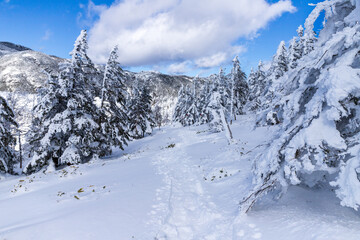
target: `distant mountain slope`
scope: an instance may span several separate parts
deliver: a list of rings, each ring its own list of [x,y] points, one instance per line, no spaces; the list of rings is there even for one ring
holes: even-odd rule
[[[26,51],[21,51],[10,53],[0,57],[0,91],[16,92],[31,93],[36,93],[37,89],[43,86],[47,79],[47,74],[43,71],[46,70],[52,72],[57,72],[59,63],[66,60],[59,58],[42,53],[30,50],[24,50]]]
[[[0,56],[15,52],[22,51],[30,50],[32,49],[19,45],[8,42],[0,42]]]
[[[4,42],[0,42],[0,91],[6,91],[11,92],[18,91],[29,93],[35,93],[37,89],[43,86],[47,79],[47,75],[44,71],[55,73],[59,70],[58,64],[67,60],[35,51],[28,48],[15,44]],[[190,84],[192,78],[185,76],[172,76],[151,71],[149,72],[139,72],[141,73],[126,72],[127,78],[126,83],[131,87],[133,79],[138,78],[142,81],[148,81],[151,89],[154,93],[154,96],[165,95],[169,94],[173,97],[177,95],[177,91],[182,84]],[[99,66],[99,70],[103,67]]]
[[[59,64],[68,60],[34,51],[26,47],[6,42],[0,42],[0,94],[8,98],[11,106],[15,109],[17,119],[23,127],[24,133],[31,122],[32,115],[31,110],[35,104],[36,94],[38,89],[46,86],[48,77],[46,71],[55,74],[59,71]],[[136,73],[125,71],[126,75],[125,84],[131,87],[136,77],[140,81],[147,82],[150,88],[153,99],[153,107],[160,106],[165,123],[170,120],[177,100],[177,94],[181,85],[191,84],[192,78],[185,76],[172,76],[151,71]],[[98,69],[103,70],[103,66],[98,66]]]

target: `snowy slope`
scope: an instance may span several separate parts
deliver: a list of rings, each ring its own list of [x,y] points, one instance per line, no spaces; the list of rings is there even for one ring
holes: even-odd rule
[[[15,52],[30,50],[32,50],[28,48],[20,45],[19,45],[8,42],[0,42],[0,57],[7,54]]]
[[[238,215],[239,202],[252,187],[251,160],[268,146],[271,136],[279,127],[261,127],[253,130],[254,116],[243,116],[231,126],[237,143],[228,146],[224,132],[215,134],[207,132],[207,126],[185,128],[170,126],[154,132],[153,136],[131,142],[125,152],[115,152],[111,158],[92,161],[88,164],[70,167],[54,172],[40,173],[27,177],[21,176],[1,176],[0,184],[2,217],[0,221],[0,239],[173,239],[217,239],[312,240],[359,239],[360,231],[360,214],[351,209],[342,207],[332,191],[313,190],[297,187],[291,187],[286,195],[278,201],[274,201],[271,194],[259,201],[248,215]]]
[[[55,74],[58,70],[58,64],[65,61],[63,59],[52,56],[46,55],[46,54],[30,50],[25,51],[21,51],[8,54],[0,57],[0,91],[16,92],[27,93],[36,93],[37,89],[45,86],[45,83],[48,77],[44,70],[46,70]]]
[[[67,60],[39,52],[37,52],[22,46],[5,42],[0,42],[0,94],[8,99],[16,100],[11,103],[16,115],[16,119],[21,125],[25,125],[23,132],[25,133],[31,123],[32,118],[22,116],[25,115],[32,115],[31,111],[35,103],[34,100],[39,89],[46,87],[48,76],[48,72],[55,75],[59,72],[59,63],[63,63]],[[160,105],[162,112],[164,122],[169,122],[172,116],[174,107],[177,99],[177,94],[181,85],[191,84],[192,77],[182,76],[173,76],[151,71],[136,73],[125,71],[125,82],[128,87],[132,86],[136,78],[143,82],[146,82],[150,88],[153,99],[153,108]],[[97,66],[100,71],[103,71],[103,66]]]

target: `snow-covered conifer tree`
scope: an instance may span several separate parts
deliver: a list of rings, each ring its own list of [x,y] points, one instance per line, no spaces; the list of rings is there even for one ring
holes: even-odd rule
[[[182,85],[178,93],[178,97],[176,105],[174,110],[173,119],[174,122],[180,122],[182,119],[183,115],[183,111],[185,104],[185,99],[186,95],[185,94],[185,89]]]
[[[268,111],[268,115],[276,112],[276,118],[281,122],[279,130],[267,150],[261,153],[254,162],[254,190],[242,201],[242,211],[248,211],[257,199],[271,190],[277,189],[284,193],[290,185],[299,185],[311,187],[320,186],[334,189],[342,205],[357,209],[360,205],[360,163],[359,158],[360,146],[359,142],[360,132],[360,109],[359,105],[360,93],[360,55],[359,51],[360,39],[360,2],[349,0],[335,0],[318,3],[306,21],[306,30],[312,31],[314,23],[322,11],[325,11],[326,25],[321,32],[312,52],[307,55],[306,61],[300,61],[301,66],[289,71],[279,84],[286,86],[278,96]]]
[[[267,85],[266,78],[267,78],[262,61],[260,61],[258,65],[258,68],[256,72],[252,70],[251,71],[248,78],[249,90],[249,97],[247,105],[247,109],[251,111],[256,111],[262,109],[262,100],[264,100],[264,95],[266,94],[267,88],[266,83]]]
[[[14,149],[16,140],[11,131],[11,127],[17,127],[17,123],[14,119],[14,114],[12,109],[8,105],[6,101],[3,97],[0,97],[0,172],[12,173],[14,164],[17,162],[17,156]]]
[[[296,37],[294,37],[291,41],[289,47],[288,53],[289,67],[291,68],[295,68],[297,65],[297,61],[301,56],[297,50],[299,49],[298,47],[299,43]]]
[[[225,110],[224,105],[223,107],[221,103],[222,101],[221,96],[218,85],[215,84],[211,92],[210,98],[207,107],[209,114],[211,115],[209,125],[212,130],[216,132],[220,132],[224,130],[225,130],[223,122],[223,117],[225,120]]]
[[[99,138],[100,126],[96,123],[99,118],[98,109],[94,102],[93,88],[92,81],[84,70],[93,71],[89,69],[92,65],[86,53],[87,46],[85,40],[86,32],[82,31],[75,43],[74,50],[70,53],[72,57],[72,61],[62,66],[62,69],[58,76],[49,76],[49,89],[44,91],[39,103],[35,107],[37,114],[32,125],[37,126],[32,130],[29,141],[32,147],[33,156],[31,160],[24,169],[24,172],[28,174],[40,170],[43,166],[52,165],[58,166],[68,164],[75,164],[85,162],[89,160],[96,155],[100,155],[104,152],[100,144],[101,138]]]
[[[160,106],[156,106],[154,110],[154,120],[156,125],[160,130],[161,124],[162,126],[163,117],[161,112],[161,108]]]
[[[188,126],[193,125],[198,122],[199,118],[198,105],[198,101],[196,93],[196,86],[194,83],[192,91],[190,88],[187,88],[187,96],[186,103],[185,122],[185,126]]]
[[[146,83],[139,84],[138,81],[133,88],[131,96],[131,99],[129,107],[129,124],[130,136],[136,139],[144,137],[146,133],[151,133],[152,129],[155,124],[153,115],[151,110],[151,106],[152,98]]]
[[[206,81],[203,85],[201,89],[199,94],[198,109],[199,118],[198,120],[199,124],[203,124],[208,123],[210,118],[209,113],[207,106],[209,103],[210,92],[209,91],[210,86],[208,81]]]
[[[285,43],[284,41],[281,41],[278,47],[276,54],[273,59],[272,66],[272,70],[276,79],[277,79],[283,76],[285,72],[289,71],[288,70],[288,66],[289,62],[287,56],[287,52],[286,48]]]
[[[117,60],[117,46],[111,52],[108,61],[106,65],[103,79],[101,99],[101,105],[99,111],[101,112],[99,120],[99,124],[102,129],[100,136],[106,137],[101,142],[107,152],[102,155],[108,155],[111,151],[111,147],[115,146],[123,149],[123,145],[127,145],[129,138],[127,131],[127,127],[129,120],[127,116],[126,92],[126,88],[123,82],[124,75],[119,63]]]
[[[233,67],[231,72],[229,88],[231,89],[229,98],[230,100],[230,107],[229,114],[234,117],[235,120],[236,118],[236,114],[242,114],[243,112],[243,108],[247,100],[248,96],[249,87],[246,81],[246,74],[241,70],[240,63],[237,56],[233,61]]]
[[[211,90],[209,98],[209,102],[207,106],[207,111],[209,114],[209,126],[211,130],[215,132],[226,131],[226,135],[230,144],[231,140],[232,142],[232,133],[229,126],[228,122],[226,118],[226,114],[227,110],[223,104],[222,99],[222,97],[220,93],[221,87],[222,87],[219,81],[221,81],[220,73],[217,78],[213,79],[215,80],[212,86],[212,90]]]
[[[315,32],[312,30],[308,30],[310,31],[306,31],[303,37],[303,48],[304,55],[306,55],[310,53],[310,52],[314,50],[314,45],[317,40],[316,35],[315,37]]]

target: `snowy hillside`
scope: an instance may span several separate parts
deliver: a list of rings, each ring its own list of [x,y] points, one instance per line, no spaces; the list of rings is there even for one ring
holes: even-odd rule
[[[29,93],[36,93],[37,89],[44,87],[47,77],[45,70],[54,74],[58,71],[58,64],[64,61],[64,60],[53,56],[49,56],[43,53],[37,52],[30,50],[25,51],[21,51],[8,54],[0,57],[0,91],[14,92]]]
[[[33,51],[31,49],[10,43],[6,43],[0,42],[0,91],[2,96],[7,96],[7,99],[21,99],[24,101],[13,101],[12,107],[14,108],[16,114],[16,118],[18,122],[28,126],[31,122],[31,117],[22,117],[22,115],[32,115],[31,111],[34,104],[34,100],[38,90],[47,86],[48,73],[55,75],[59,72],[59,63],[63,63],[67,60],[52,56],[39,52]],[[164,118],[164,122],[169,122],[171,118],[177,98],[177,94],[182,84],[183,85],[191,84],[192,77],[182,76],[174,76],[163,74],[156,72],[145,72],[135,73],[126,71],[126,77],[125,82],[128,87],[132,87],[136,79],[149,85],[153,99],[153,109],[157,106],[161,107],[161,111]],[[100,71],[103,71],[103,66],[97,66]],[[27,128],[23,128],[25,132]]]
[[[8,42],[0,42],[0,56],[15,52],[21,51],[32,50],[28,48],[20,45],[15,44]]]
[[[239,201],[251,187],[251,159],[269,144],[269,138],[278,127],[263,127],[253,130],[254,116],[243,116],[231,126],[237,143],[229,146],[224,133],[209,134],[206,126],[184,128],[171,126],[155,131],[153,136],[131,142],[125,152],[118,151],[110,158],[92,161],[84,165],[68,167],[58,171],[42,172],[28,176],[3,176],[0,183],[2,213],[5,217],[0,219],[0,238],[5,239],[139,239],[221,239],[308,240],[312,239],[325,240],[357,240],[360,233],[360,214],[351,209],[341,207],[335,193],[318,190],[308,190],[297,187],[290,188],[288,194],[279,201],[273,200],[271,195],[259,202],[247,216],[239,215]]]

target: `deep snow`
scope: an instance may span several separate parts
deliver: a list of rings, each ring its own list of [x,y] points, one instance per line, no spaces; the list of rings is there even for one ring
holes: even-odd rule
[[[87,164],[69,167],[56,171],[46,173],[40,172],[30,176],[1,176],[0,185],[0,204],[1,208],[0,229],[0,239],[38,239],[142,239],[219,239],[310,240],[360,239],[360,214],[349,208],[341,207],[334,193],[328,190],[291,187],[286,195],[276,202],[271,193],[256,204],[247,215],[238,215],[239,203],[252,187],[251,162],[256,155],[266,148],[276,127],[261,127],[254,130],[253,125],[255,121],[253,116],[243,116],[231,126],[235,140],[230,146],[224,133],[208,133],[207,126],[187,127],[168,126],[155,131],[153,135],[130,143],[125,152],[115,151],[112,157],[93,161]]]

